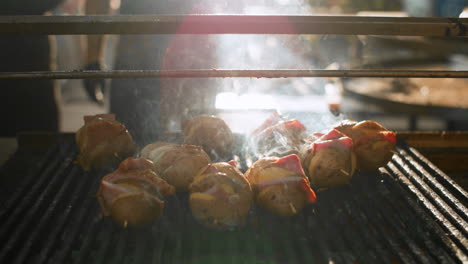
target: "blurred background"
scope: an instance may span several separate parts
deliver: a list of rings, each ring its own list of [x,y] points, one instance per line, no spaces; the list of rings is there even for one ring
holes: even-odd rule
[[[392,130],[468,130],[468,79],[443,79],[391,78],[379,79],[361,78],[357,79],[321,78],[256,79],[242,78],[224,78],[213,80],[207,84],[213,86],[209,95],[214,97],[209,111],[223,117],[235,132],[248,133],[272,112],[276,110],[288,117],[298,119],[305,123],[310,131],[320,131],[343,119],[374,119]],[[368,68],[438,70],[468,70],[468,49],[467,40],[463,38],[394,37],[372,36],[289,35],[212,35],[215,55],[208,68],[225,69],[364,69]],[[213,2],[207,12],[220,14],[311,15],[413,16],[435,16],[468,17],[467,1],[463,0],[294,0],[263,0],[235,1]],[[75,132],[82,124],[82,115],[108,112],[110,81],[106,81],[100,104],[92,100],[85,91],[81,80],[60,80],[61,100],[61,121],[60,130],[64,132]],[[57,70],[70,70],[84,68],[86,50],[84,36],[62,36],[56,36],[57,58]],[[119,43],[119,36],[107,36],[104,55],[105,69],[114,69],[115,53]],[[53,15],[75,15],[84,13],[83,0],[68,0],[53,11]],[[161,125],[167,131],[179,131],[181,122],[176,118]],[[119,14],[120,0],[112,0],[111,5],[112,14]],[[207,112],[206,105],[197,109],[196,104],[190,113]]]

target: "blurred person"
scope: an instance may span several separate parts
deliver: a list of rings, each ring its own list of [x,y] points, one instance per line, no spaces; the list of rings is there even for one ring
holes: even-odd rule
[[[8,137],[15,136],[18,132],[27,131],[40,131],[57,132],[59,127],[59,107],[57,102],[59,95],[59,91],[53,80],[0,80],[0,87],[2,91],[1,115],[0,120],[3,125],[0,131],[1,136]],[[50,71],[54,68],[53,62],[54,50],[52,43],[47,35],[0,35],[0,72]],[[40,1],[28,0],[5,0],[0,3],[0,15],[41,15],[57,6],[63,0],[44,0]]]
[[[207,113],[214,108],[216,81],[204,78],[176,78],[172,79],[162,78],[152,79],[115,79],[111,82],[110,105],[110,112],[115,113],[118,120],[124,123],[139,144],[147,143],[157,140],[161,132],[180,130],[183,121],[201,113]],[[213,36],[207,35],[122,35],[117,49],[114,70],[165,70],[188,69],[210,69],[216,67]],[[120,8],[121,15],[168,14],[195,14],[215,12],[219,7],[216,2],[187,0],[122,0]],[[103,69],[102,63],[89,61],[89,65],[95,65]],[[94,85],[99,80],[88,81],[87,87]]]

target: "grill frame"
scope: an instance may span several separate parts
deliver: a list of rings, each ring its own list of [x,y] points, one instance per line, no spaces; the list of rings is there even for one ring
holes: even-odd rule
[[[467,193],[413,148],[400,144],[393,160],[378,173],[360,174],[353,185],[321,194],[319,204],[308,208],[307,214],[317,212],[331,218],[307,216],[282,221],[258,209],[249,226],[236,232],[216,232],[203,229],[190,218],[184,196],[173,196],[168,203],[169,212],[149,229],[118,229],[111,221],[97,218],[98,206],[93,197],[102,173],[84,173],[73,163],[77,150],[68,136],[59,135],[53,145],[45,148],[41,156],[29,156],[30,147],[22,146],[0,171],[2,177],[15,171],[15,167],[28,165],[33,167],[25,178],[18,179],[22,184],[0,210],[0,218],[4,224],[0,232],[0,262],[17,263],[82,263],[86,262],[105,263],[141,263],[149,259],[156,263],[198,263],[195,258],[197,250],[213,264],[220,260],[211,253],[217,251],[228,255],[232,264],[238,260],[231,249],[241,249],[256,260],[301,263],[332,261],[346,264],[352,260],[361,262],[446,263],[467,263]],[[327,34],[358,34],[443,36],[466,35],[466,21],[453,18],[363,18],[362,24],[342,20],[358,18],[317,18],[330,19],[342,24],[351,24],[355,28],[342,31],[341,27],[326,27]],[[0,18],[0,34],[73,34],[69,25],[57,23],[54,33],[45,29],[41,21],[65,19],[54,17],[45,18],[25,17]],[[59,78],[93,78],[105,72],[62,73],[0,73],[1,78]],[[378,77],[382,71],[372,70],[358,76],[344,76],[353,72],[347,70],[315,72],[330,77]],[[93,33],[94,21],[78,21],[78,28],[87,27],[85,31],[76,31],[75,34],[92,34],[113,33],[102,29],[108,26],[104,24]],[[440,77],[466,77],[466,72],[435,72]],[[350,221],[352,228],[345,228],[344,216],[356,215]],[[399,27],[412,24],[405,35],[398,31]],[[304,29],[300,34],[324,34],[323,30],[313,32]],[[420,72],[418,77],[433,77],[430,72]],[[103,19],[107,17],[64,18],[66,19]],[[381,207],[384,201],[393,211]],[[225,72],[218,77],[233,77]],[[199,34],[221,33],[204,31]],[[309,231],[304,237],[304,226]],[[227,243],[216,243],[215,238]],[[186,241],[196,242],[192,247]],[[356,245],[356,241],[362,242],[364,246]],[[200,241],[210,245],[205,248]],[[266,71],[260,77],[268,77]],[[133,31],[125,33],[142,34]],[[255,32],[271,34],[276,32]],[[279,242],[272,245],[268,241]],[[174,210],[175,204],[180,210]],[[399,21],[403,23],[391,25]],[[131,20],[126,25],[131,26]]]
[[[443,263],[462,263],[468,260],[466,242],[467,227],[460,223],[467,220],[467,193],[413,148],[401,143],[392,161],[378,172],[360,173],[350,186],[318,194],[319,203],[307,207],[305,212],[290,219],[281,219],[256,207],[246,227],[233,231],[215,231],[204,228],[194,221],[187,206],[187,194],[180,194],[169,198],[164,216],[151,227],[142,229],[123,229],[117,226],[109,219],[100,219],[98,202],[92,197],[97,190],[99,179],[106,172],[86,173],[74,163],[76,148],[70,136],[59,135],[56,143],[44,149],[44,154],[31,161],[42,164],[24,179],[23,183],[0,210],[0,218],[4,224],[0,230],[0,241],[4,246],[0,251],[0,262],[17,263],[145,263],[150,259],[155,263],[218,263],[227,257],[229,263],[249,263],[253,260],[268,263],[321,263],[332,260],[336,263],[347,263],[351,260],[360,262]],[[27,153],[28,147],[20,145],[18,151],[1,170],[2,177],[12,170],[12,166],[28,163],[18,152]]]
[[[380,35],[405,36],[467,37],[468,18],[448,17],[390,17],[336,16],[292,15],[214,15],[210,14],[196,15],[166,14],[162,15],[126,15],[70,16],[42,16],[38,15],[12,16],[0,16],[0,34],[49,34],[53,35],[66,34],[215,34],[324,34],[347,35]]]
[[[192,15],[167,14],[163,15],[132,15],[64,16],[0,16],[0,35],[37,34],[41,35],[100,34],[256,34],[286,34],[290,35],[307,34],[405,36],[418,36],[452,38],[462,40],[468,38],[468,18],[446,17],[379,17],[345,16],[279,15]],[[186,69],[181,70],[147,71],[137,69],[133,70],[105,71],[9,72],[0,72],[0,79],[84,79],[107,78],[204,78],[213,77],[217,78],[234,77],[267,78],[314,77],[338,77],[347,78],[370,77],[385,77],[456,78],[468,78],[468,71],[395,71],[384,69],[377,69],[357,70],[353,69],[339,70],[318,70],[314,69],[300,70],[283,69],[279,70],[205,69],[192,70]]]

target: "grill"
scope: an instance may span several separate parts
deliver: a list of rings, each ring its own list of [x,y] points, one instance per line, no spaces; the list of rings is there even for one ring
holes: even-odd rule
[[[36,139],[20,145],[17,151],[0,170],[0,180],[18,188],[0,195],[4,203],[0,209],[0,263],[438,263],[468,263],[468,245],[468,193],[417,151],[400,140],[392,161],[385,167],[371,173],[357,173],[351,185],[318,193],[318,202],[307,207],[295,217],[285,219],[277,217],[259,208],[253,208],[246,227],[228,231],[213,231],[200,225],[192,218],[187,202],[187,194],[182,193],[168,197],[163,217],[151,226],[139,229],[119,227],[109,219],[100,217],[100,210],[95,195],[101,178],[106,171],[86,173],[74,162],[78,153],[72,136],[60,133],[45,147],[37,147],[43,140]],[[344,34],[455,37],[462,38],[467,36],[466,26],[468,19],[446,18],[408,18],[281,16],[155,16],[105,16],[63,17],[21,16],[0,18],[0,34],[173,34]],[[136,69],[131,71],[87,71],[0,73],[0,79],[43,79],[132,78],[239,77],[273,78],[290,77],[381,77],[467,78],[468,71],[319,70],[220,70],[210,69],[167,71],[144,71]],[[240,150],[236,154],[244,170],[251,160]],[[195,26],[179,31],[181,23],[188,20]],[[179,135],[168,140],[176,143]]]
[[[135,229],[119,227],[109,219],[100,217],[100,210],[95,195],[100,179],[105,172],[86,173],[74,162],[77,152],[73,138],[68,135],[62,134],[54,137],[53,144],[41,149],[21,144],[18,150],[0,171],[2,179],[23,170],[20,187],[15,191],[1,208],[0,217],[2,224],[0,228],[0,263],[351,263],[460,263],[468,261],[468,226],[467,193],[413,148],[400,141],[392,161],[378,172],[356,174],[351,185],[318,193],[318,203],[309,206],[297,216],[285,219],[274,216],[258,208],[254,208],[245,227],[228,231],[216,231],[205,228],[193,220],[187,202],[187,194],[177,194],[168,198],[163,217],[150,227]],[[242,161],[242,153],[237,153]]]

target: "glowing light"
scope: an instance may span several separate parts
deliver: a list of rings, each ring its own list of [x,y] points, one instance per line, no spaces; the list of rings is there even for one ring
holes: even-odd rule
[[[121,1],[119,0],[111,0],[110,3],[110,5],[113,10],[117,10],[119,9],[121,5]]]
[[[277,105],[272,95],[256,94],[250,94],[238,95],[234,93],[228,92],[223,93],[219,93],[216,97],[216,102],[215,107],[218,109],[276,109]]]

